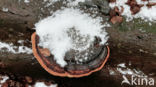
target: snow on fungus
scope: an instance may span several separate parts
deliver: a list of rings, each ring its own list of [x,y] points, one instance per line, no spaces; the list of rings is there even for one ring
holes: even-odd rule
[[[91,46],[95,40],[95,37],[99,37],[101,40],[100,44],[104,45],[106,42],[108,38],[104,28],[105,25],[101,23],[102,21],[100,17],[94,18],[91,17],[90,14],[85,13],[82,11],[78,9],[70,8],[65,8],[65,9],[57,11],[51,16],[48,17],[42,20],[35,24],[36,30],[37,35],[40,37],[39,45],[43,47],[44,48],[48,48],[50,51],[54,56],[54,58],[58,64],[62,67],[63,67],[68,64],[66,62],[64,59],[65,53],[72,49],[79,51],[81,51],[85,50]]]

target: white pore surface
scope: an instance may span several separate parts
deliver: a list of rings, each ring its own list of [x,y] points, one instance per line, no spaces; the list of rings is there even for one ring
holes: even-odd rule
[[[132,12],[130,10],[130,6],[126,4],[128,0],[116,0],[116,2],[115,3],[111,3],[109,4],[111,8],[114,8],[116,6],[120,9],[121,9],[121,5],[124,9],[124,10],[122,14],[122,15],[126,16],[127,20],[128,21],[132,20],[134,18],[140,18],[146,21],[146,20],[156,22],[156,6],[151,6],[153,7],[149,8],[146,6],[148,3],[147,1],[136,0],[138,4],[142,4],[145,6],[141,7],[141,8],[139,12],[137,14],[133,15],[132,16]],[[156,0],[149,0],[150,3],[156,3]]]
[[[102,26],[101,22],[101,18],[94,18],[90,17],[90,15],[83,12],[78,9],[71,8],[67,8],[56,12],[51,16],[44,19],[35,24],[36,28],[36,32],[38,36],[39,34],[40,39],[40,43],[39,44],[45,48],[48,48],[54,56],[54,58],[58,64],[62,67],[63,67],[67,64],[64,60],[65,53],[71,49],[82,51],[88,48],[93,42],[95,38],[95,36],[100,37],[102,41],[101,42],[100,44],[105,44],[107,40],[107,34],[104,29],[103,29],[105,25],[103,24]],[[75,36],[72,34],[71,29],[73,28],[76,30],[75,39],[70,38]],[[77,35],[82,37],[81,38],[81,39],[78,37],[76,37]],[[71,33],[69,36],[69,32]]]

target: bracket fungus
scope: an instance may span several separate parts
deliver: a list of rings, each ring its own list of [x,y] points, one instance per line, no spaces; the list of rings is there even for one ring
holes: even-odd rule
[[[109,51],[110,51],[108,46],[96,46],[94,47],[98,50],[94,50],[95,52],[99,54],[94,55],[91,59],[87,60],[80,64],[75,63],[76,60],[72,60],[72,58],[65,58],[67,62],[67,65],[64,67],[60,67],[60,65],[56,63],[52,54],[49,56],[45,56],[44,53],[45,52],[41,52],[39,45],[38,46],[39,41],[39,37],[35,32],[32,36],[32,43],[33,53],[35,57],[43,68],[48,72],[53,75],[56,76],[77,78],[80,77],[87,76],[94,72],[101,70],[107,61],[109,57]],[[49,54],[48,55],[50,54],[46,53],[45,54]]]
[[[89,15],[89,14],[85,13],[78,9],[71,8],[67,8],[59,11],[56,11],[53,15],[46,18],[40,21],[36,24],[35,23],[36,28],[36,32],[32,35],[32,44],[33,52],[35,56],[43,68],[51,74],[56,76],[69,77],[81,77],[86,76],[101,69],[103,67],[107,60],[109,56],[109,47],[104,43],[106,43],[108,38],[104,28],[106,26],[103,24],[101,24],[101,19],[100,17],[94,18]]]

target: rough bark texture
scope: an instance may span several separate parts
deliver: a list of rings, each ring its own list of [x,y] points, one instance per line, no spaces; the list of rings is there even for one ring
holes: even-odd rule
[[[107,29],[107,33],[108,31],[110,37],[108,42],[111,51],[110,53],[110,57],[108,61],[102,70],[91,75],[90,76],[77,79],[65,78],[55,77],[49,74],[42,68],[34,57],[33,54],[14,54],[7,52],[1,52],[0,50],[0,73],[3,74],[8,74],[12,80],[23,82],[21,77],[25,76],[29,76],[33,78],[35,80],[44,80],[48,81],[49,80],[54,82],[58,84],[59,87],[105,87],[103,86],[110,87],[126,87],[130,86],[126,84],[121,85],[122,79],[123,81],[122,75],[117,70],[117,65],[121,63],[126,63],[126,66],[131,69],[137,69],[142,71],[147,75],[150,77],[154,78],[156,81],[156,34],[152,32],[140,32],[139,29],[134,29],[127,31],[122,31],[118,28],[122,28],[123,24],[118,24],[116,25],[111,25],[114,27],[108,28]],[[0,10],[0,41],[9,43],[9,42],[13,43],[18,46],[17,40],[26,40],[28,41],[23,44],[26,46],[31,47],[31,44],[30,39],[31,35],[35,30],[32,29],[35,22],[37,22],[40,18],[45,17],[49,15],[49,14],[48,10],[51,8],[43,8],[43,6],[42,1],[38,0],[31,0],[31,3],[27,4],[23,2],[18,2],[18,0],[0,0],[0,9],[4,7],[8,7],[8,12],[3,12],[5,11]],[[59,7],[60,3],[56,3],[55,6],[54,10],[59,9]],[[124,28],[133,26],[136,23],[131,23],[128,25],[123,25],[127,27],[124,27]],[[110,70],[113,70],[115,73],[115,75],[110,75]],[[40,11],[41,7],[42,8],[46,10],[44,12]],[[22,33],[22,34],[23,35],[19,36],[18,35]],[[145,86],[140,86],[143,87],[147,87]],[[131,63],[131,65],[128,64]],[[153,29],[155,28],[154,26]]]

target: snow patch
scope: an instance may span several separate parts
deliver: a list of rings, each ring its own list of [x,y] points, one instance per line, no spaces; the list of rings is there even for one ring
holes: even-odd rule
[[[1,78],[0,83],[0,87],[2,87],[2,84],[6,82],[9,78],[8,76],[0,76],[0,80]]]
[[[9,11],[8,8],[4,8],[3,6],[2,11],[4,12],[8,12]]]
[[[73,7],[71,6],[76,6],[81,2],[85,2],[87,0],[64,0],[63,3],[66,4],[68,5],[66,6]],[[62,1],[60,0],[45,0],[42,2],[46,3],[44,2],[48,3],[44,6],[47,7],[48,7],[59,1]]]
[[[105,44],[108,38],[104,28],[104,26],[106,26],[107,25],[101,24],[102,18],[99,17],[95,18],[90,17],[90,14],[87,14],[78,9],[70,8],[65,8],[65,9],[57,11],[51,16],[42,20],[35,24],[36,28],[37,35],[39,35],[40,39],[40,45],[44,47],[45,48],[49,48],[49,49],[54,56],[54,58],[58,64],[60,64],[61,67],[63,67],[67,64],[65,60],[64,62],[64,57],[66,52],[72,49],[79,51],[81,51],[85,50],[92,45],[95,39],[95,35],[96,36],[102,39],[100,44]]]
[[[30,0],[24,0],[24,3],[28,3],[26,4],[30,3]]]
[[[21,1],[27,4],[31,3],[30,2],[30,0],[18,0],[19,4]]]
[[[128,68],[124,70],[121,68],[117,68],[117,69],[120,73],[124,75],[129,74],[130,75],[134,74],[132,70]]]
[[[138,4],[142,4],[145,6],[141,7],[141,8],[139,12],[137,14],[133,15],[132,14],[130,10],[130,6],[126,4],[128,0],[116,0],[116,2],[112,3],[109,4],[110,7],[113,8],[116,6],[121,10],[121,6],[122,8],[123,6],[124,10],[122,14],[124,16],[126,16],[128,22],[129,21],[130,21],[134,18],[140,18],[146,21],[149,20],[147,21],[152,21],[156,22],[156,6],[151,6],[153,7],[149,8],[146,6],[148,2],[146,1],[136,0]],[[150,3],[156,3],[156,1],[154,0],[149,0]]]
[[[134,14],[134,18],[140,18],[145,20],[148,19],[150,21],[156,21],[156,6],[152,6],[151,8],[146,7],[148,6],[144,6],[140,8],[142,9],[135,15]]]
[[[57,84],[53,84],[49,86],[47,86],[43,83],[45,82],[38,82],[33,86],[36,87],[57,87]]]
[[[24,42],[24,40],[18,40],[19,45],[20,44],[23,44]]]
[[[135,69],[131,69],[125,66],[125,63],[120,63],[122,64],[118,64],[117,71],[120,71],[118,72],[124,75],[130,75],[143,76],[148,76],[146,75],[140,70]]]
[[[69,1],[68,6],[76,6],[81,2],[85,2],[85,0],[67,0]]]
[[[156,3],[156,0],[149,0],[147,1],[137,0],[135,1],[139,4],[144,4],[144,5],[148,4],[148,2],[152,3]]]
[[[48,7],[54,4],[56,2],[61,0],[44,0],[44,4],[46,2],[48,3],[44,6],[47,7]]]
[[[123,67],[125,68],[125,66],[126,68],[125,63],[120,63],[122,64],[119,64],[116,66]]]
[[[116,75],[115,71],[111,70],[109,70],[109,74],[112,75]]]
[[[23,53],[32,54],[32,49],[25,46],[14,46],[12,43],[10,44],[2,42],[0,42],[0,50],[3,51],[7,51],[12,53],[17,54]]]
[[[1,85],[2,84],[6,82],[7,79],[8,81],[9,77],[7,76],[1,76],[2,80],[0,80]]]

